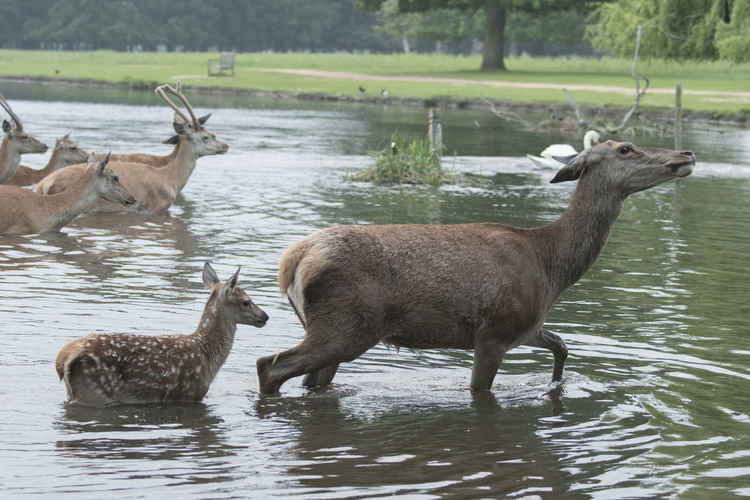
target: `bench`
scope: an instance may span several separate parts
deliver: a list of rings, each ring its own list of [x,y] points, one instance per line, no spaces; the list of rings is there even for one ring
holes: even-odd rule
[[[223,75],[225,71],[231,71],[231,75],[234,76],[234,70],[235,52],[222,52],[218,58],[212,58],[208,60],[208,76],[218,76]]]

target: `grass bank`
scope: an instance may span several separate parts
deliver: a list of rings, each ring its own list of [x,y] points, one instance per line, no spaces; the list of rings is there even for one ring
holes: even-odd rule
[[[506,59],[509,72],[479,72],[479,56],[468,57],[427,54],[354,54],[250,53],[237,55],[234,77],[207,77],[206,60],[217,55],[205,53],[123,53],[107,51],[71,52],[0,50],[0,76],[88,79],[139,86],[147,86],[180,78],[188,85],[329,94],[341,96],[378,97],[385,88],[392,97],[432,98],[440,95],[471,99],[481,98],[521,102],[566,103],[560,88],[544,88],[543,85],[608,87],[597,91],[582,89],[571,91],[578,101],[593,106],[605,105],[628,106],[632,103],[632,94],[633,82],[630,76],[630,61],[622,59],[542,58],[516,57]],[[681,63],[671,61],[652,60],[639,63],[639,72],[650,77],[652,89],[640,103],[645,107],[671,107],[675,101],[671,91],[678,82],[684,87],[683,106],[686,110],[713,112],[719,114],[750,113],[750,64],[735,65],[724,62],[697,61]],[[282,72],[275,70],[310,70],[339,73],[336,77]],[[542,84],[542,88],[518,86],[494,86],[501,84]],[[387,78],[375,81],[362,75],[344,75],[340,73],[357,73]]]

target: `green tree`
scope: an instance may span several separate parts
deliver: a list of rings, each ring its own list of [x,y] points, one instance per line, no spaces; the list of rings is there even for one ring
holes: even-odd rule
[[[442,9],[482,10],[484,17],[484,42],[481,69],[486,70],[504,70],[505,33],[506,21],[509,11],[521,11],[533,13],[544,13],[557,10],[565,10],[576,7],[583,7],[587,0],[398,0],[398,8],[401,13],[414,12],[424,12]],[[379,10],[386,0],[358,0],[358,5],[366,9]]]
[[[643,25],[643,36],[640,49],[642,55],[646,57],[659,57],[673,59],[715,59],[720,55],[716,45],[717,30],[725,14],[726,0],[622,0],[618,2],[599,5],[589,21],[593,21],[587,29],[587,36],[595,48],[622,56],[629,56],[632,52],[638,24]],[[745,1],[735,0],[735,8]]]
[[[715,42],[720,58],[727,59],[737,62],[745,62],[750,61],[750,0],[733,0],[731,11],[722,13],[724,20],[729,20],[729,23],[719,23],[717,27]]]

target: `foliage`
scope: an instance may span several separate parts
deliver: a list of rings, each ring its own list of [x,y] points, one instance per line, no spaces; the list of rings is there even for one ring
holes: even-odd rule
[[[715,59],[720,56],[732,58],[728,53],[737,54],[750,35],[745,27],[748,20],[747,0],[734,1],[732,26],[728,28],[721,26],[725,1],[709,0],[621,0],[616,3],[606,3],[598,6],[590,21],[587,34],[595,48],[621,56],[632,55],[638,25],[643,24],[643,36],[640,49],[643,56],[670,59]],[[721,55],[722,48],[727,55]]]
[[[427,138],[414,140],[409,143],[399,135],[395,130],[391,137],[391,145],[375,154],[376,163],[374,167],[364,170],[353,176],[353,180],[364,181],[371,181],[377,184],[427,184],[436,186],[450,181],[450,177],[441,165],[440,152],[432,150]]]
[[[0,0],[0,47],[131,50],[135,49],[154,50],[161,44],[171,49],[202,50],[212,47],[242,51],[333,50],[389,50],[393,45],[373,29],[375,15],[355,7],[355,0],[201,0],[170,1],[162,0]]]
[[[719,23],[716,34],[716,45],[720,58],[730,60],[738,63],[750,61],[750,0],[733,0],[729,24]]]

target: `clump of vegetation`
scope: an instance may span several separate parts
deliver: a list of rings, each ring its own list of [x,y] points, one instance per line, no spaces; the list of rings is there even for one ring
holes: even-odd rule
[[[368,181],[378,184],[427,184],[435,186],[452,181],[452,176],[441,166],[441,151],[433,150],[427,138],[415,140],[408,142],[395,131],[392,135],[389,146],[382,150],[375,153],[375,166],[361,171],[352,176],[352,180],[359,181]]]

